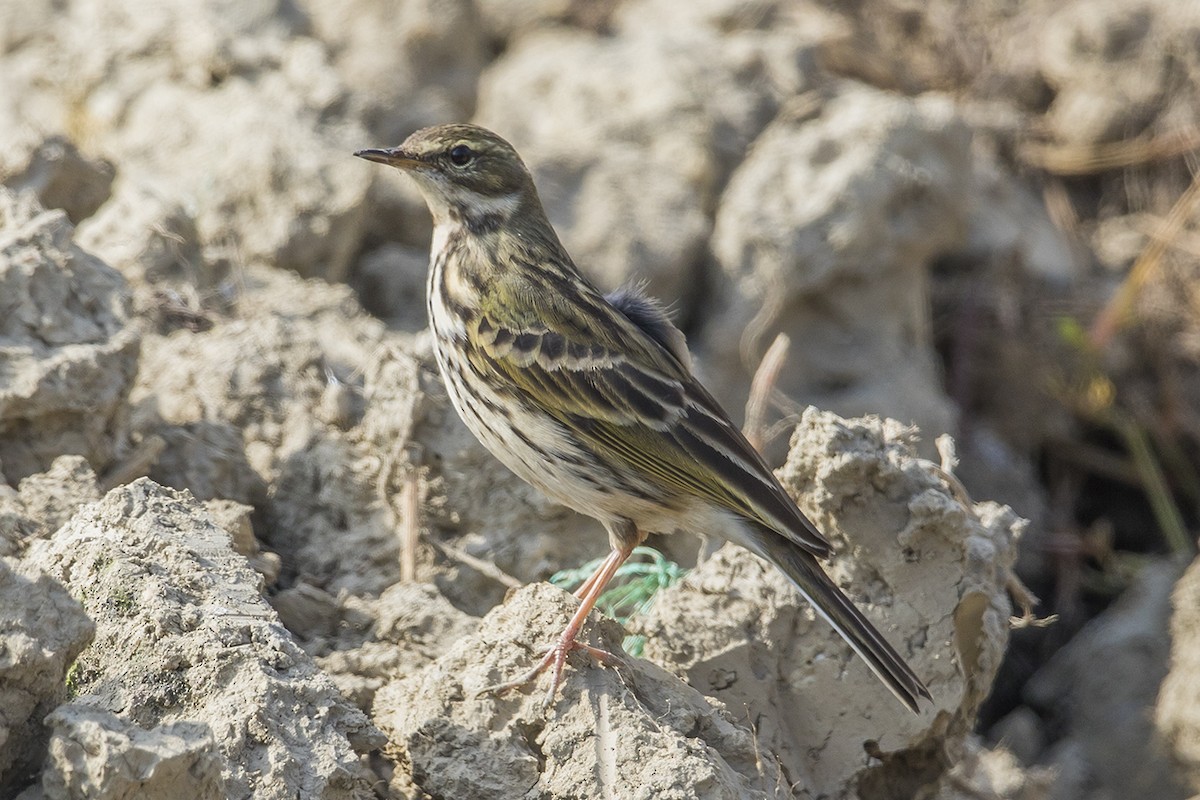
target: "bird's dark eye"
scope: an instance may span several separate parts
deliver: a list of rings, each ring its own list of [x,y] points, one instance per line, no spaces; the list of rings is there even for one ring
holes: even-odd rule
[[[452,164],[461,167],[466,165],[472,161],[475,155],[471,148],[463,144],[458,144],[449,151],[449,158]]]

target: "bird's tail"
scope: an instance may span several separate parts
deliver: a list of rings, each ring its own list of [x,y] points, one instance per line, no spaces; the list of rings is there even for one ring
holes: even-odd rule
[[[780,568],[813,606],[831,625],[903,704],[915,713],[919,713],[918,700],[922,697],[933,700],[929,691],[904,660],[873,625],[827,575],[815,558],[801,547],[772,531],[763,530],[756,536],[751,549]]]

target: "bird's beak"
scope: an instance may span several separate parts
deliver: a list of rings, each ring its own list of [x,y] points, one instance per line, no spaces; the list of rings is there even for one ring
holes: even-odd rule
[[[355,156],[371,161],[403,169],[408,169],[420,166],[423,163],[419,159],[397,147],[384,149],[365,149],[354,152]]]

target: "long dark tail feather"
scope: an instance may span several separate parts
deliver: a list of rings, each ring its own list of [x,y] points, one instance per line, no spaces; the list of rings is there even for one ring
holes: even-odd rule
[[[773,531],[759,530],[751,549],[781,569],[813,606],[831,625],[903,704],[915,713],[919,713],[918,698],[932,699],[930,692],[908,665],[875,627],[826,574],[814,557],[795,544]]]

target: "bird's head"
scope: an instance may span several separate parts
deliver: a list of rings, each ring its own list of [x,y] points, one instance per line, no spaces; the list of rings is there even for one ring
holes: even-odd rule
[[[401,146],[385,149],[367,149],[356,152],[355,156],[402,169],[416,181],[426,200],[437,224],[461,220],[468,222],[482,220],[504,223],[524,204],[537,199],[530,173],[514,148],[504,139],[484,128],[468,124],[449,124],[422,129],[409,136]]]

